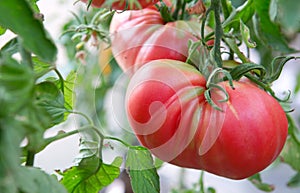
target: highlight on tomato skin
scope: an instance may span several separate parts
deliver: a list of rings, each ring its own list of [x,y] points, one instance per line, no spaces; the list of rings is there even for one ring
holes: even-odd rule
[[[234,89],[226,82],[217,83],[229,94],[229,100],[225,102],[218,102],[224,98],[224,93],[217,89],[212,89],[210,93],[212,98],[222,111],[214,109],[205,99],[206,81],[203,75],[192,66],[182,62],[174,60],[163,59],[149,62],[140,68],[131,78],[126,95],[126,111],[129,122],[140,143],[147,148],[157,157],[172,164],[182,167],[200,169],[214,174],[232,179],[243,179],[251,176],[263,170],[277,158],[283,147],[287,137],[288,122],[284,111],[279,103],[270,95],[253,84],[246,81],[239,82],[234,81]]]
[[[129,3],[131,2],[129,1],[131,0],[119,0],[112,3],[111,8],[115,10],[126,10],[124,9],[130,10],[134,10],[141,9],[138,6],[134,5],[133,6],[129,4],[128,5],[126,5],[126,1]],[[145,8],[153,5],[159,1],[160,0],[138,0],[138,1],[140,4],[141,8]],[[105,4],[105,0],[92,0],[91,5],[91,6],[96,8],[100,8]],[[90,1],[88,0],[81,0],[82,2],[87,3]],[[129,6],[127,7],[125,6]]]

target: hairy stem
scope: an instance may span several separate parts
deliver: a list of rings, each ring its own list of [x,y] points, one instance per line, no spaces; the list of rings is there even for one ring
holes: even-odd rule
[[[211,6],[214,11],[215,27],[215,32],[214,49],[214,58],[216,62],[217,66],[217,67],[222,68],[222,64],[221,51],[220,52],[221,46],[221,41],[223,34],[223,30],[221,20],[221,14],[220,16],[221,8],[221,4],[220,0],[212,0],[211,2]]]

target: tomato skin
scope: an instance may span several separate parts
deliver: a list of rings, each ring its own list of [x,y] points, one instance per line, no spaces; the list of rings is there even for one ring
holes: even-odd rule
[[[114,2],[111,6],[112,9],[118,10],[122,10],[126,9],[126,0],[121,0]],[[145,8],[150,6],[153,5],[159,1],[160,0],[140,0],[139,2],[142,8]],[[91,6],[96,8],[100,8],[105,2],[105,0],[92,0]],[[129,4],[128,10],[133,10],[140,9],[134,5],[132,8]],[[82,2],[86,3],[90,0],[81,0]]]
[[[246,178],[264,169],[276,159],[283,147],[287,136],[288,123],[285,113],[279,103],[267,93],[251,83],[234,81],[235,90],[229,86],[228,82],[218,83],[229,93],[229,101],[216,104],[222,108],[223,112],[214,109],[204,98],[205,84],[205,79],[199,72],[189,65],[179,61],[165,60],[152,61],[140,68],[133,76],[129,84],[126,96],[126,111],[131,126],[141,144],[149,149],[155,156],[169,163],[188,168],[202,169],[217,175],[233,179],[241,179]],[[209,93],[215,102],[225,97],[220,90],[213,90]]]
[[[112,49],[114,57],[125,73],[131,75],[144,64],[152,60],[161,59],[173,59],[183,61],[187,60],[188,52],[188,44],[189,40],[198,41],[200,36],[200,24],[195,21],[183,21],[181,20],[173,22],[164,23],[164,22],[160,14],[157,10],[148,8],[143,10],[133,11],[128,11],[121,13],[116,13],[112,19],[110,28]]]

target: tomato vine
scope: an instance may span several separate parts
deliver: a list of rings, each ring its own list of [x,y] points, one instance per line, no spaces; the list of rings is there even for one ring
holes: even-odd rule
[[[46,24],[47,16],[40,12],[38,0],[11,0],[2,2],[0,6],[0,36],[2,45],[0,51],[0,190],[6,193],[51,193],[82,192],[96,193],[103,189],[119,177],[123,169],[130,178],[130,185],[135,193],[160,192],[160,170],[166,163],[161,160],[182,166],[182,171],[179,186],[171,188],[174,193],[216,193],[215,187],[205,187],[204,171],[199,171],[199,181],[186,187],[183,182],[187,166],[210,172],[233,179],[246,178],[257,188],[264,191],[272,191],[276,186],[264,183],[259,173],[269,162],[259,168],[253,176],[251,172],[241,175],[243,169],[235,171],[242,161],[226,171],[216,164],[213,168],[199,166],[196,160],[201,160],[201,164],[215,144],[222,143],[231,137],[235,142],[243,138],[247,148],[247,152],[251,152],[251,142],[270,136],[271,130],[256,136],[251,134],[273,127],[283,132],[281,136],[274,135],[270,140],[277,138],[276,143],[269,143],[277,147],[274,157],[278,156],[276,163],[287,164],[297,173],[287,182],[287,186],[295,186],[299,184],[300,174],[299,162],[300,140],[297,109],[292,101],[297,94],[297,89],[289,91],[281,96],[273,90],[273,83],[278,80],[287,63],[298,61],[298,48],[291,48],[290,44],[298,34],[300,27],[297,22],[300,17],[294,10],[299,7],[296,0],[282,1],[270,1],[248,0],[237,2],[226,0],[150,0],[146,1],[132,0],[121,1],[109,0],[105,1],[97,0],[74,1],[71,8],[76,8],[70,21],[65,21],[61,36],[54,40],[49,35]],[[74,163],[70,168],[53,171],[59,180],[35,166],[37,155],[55,142],[77,134],[80,139],[79,151]],[[67,65],[57,67],[59,49],[58,42],[62,42],[67,54]],[[216,163],[219,157],[226,166],[226,153],[230,150],[225,142],[221,151],[206,163]],[[121,155],[115,156],[111,163],[106,163],[106,152],[118,153],[117,147],[122,149]],[[251,124],[252,131],[247,136],[233,137],[232,136]],[[44,137],[45,133],[54,127],[61,127],[62,131],[51,137]],[[161,126],[151,124],[153,120],[160,120],[173,112],[174,116],[167,116],[165,125]],[[65,132],[68,123],[74,116],[77,124],[75,129]],[[286,115],[288,123],[288,136],[282,149],[285,121]],[[253,117],[258,120],[239,122],[228,117],[248,118]],[[253,62],[252,49],[259,54],[259,62]],[[107,107],[108,99],[112,91],[113,107]],[[123,103],[117,104],[119,91],[122,91]],[[230,158],[240,153],[237,144]],[[131,63],[134,67],[127,80],[125,71],[132,68]],[[169,137],[172,132],[174,137],[183,143],[176,143]],[[117,119],[117,126],[111,126],[110,119]],[[7,33],[15,35],[9,41],[6,37]],[[261,110],[262,106],[270,111],[267,115]],[[175,122],[180,122],[179,126],[170,131]],[[209,140],[220,140],[216,143],[204,144]],[[237,130],[223,134],[229,127]],[[255,105],[253,101],[261,101],[260,107]],[[126,119],[130,123],[122,121],[126,110]],[[197,132],[196,125],[205,129]],[[267,152],[269,146],[265,145],[262,151]],[[118,21],[113,32],[111,25]],[[248,109],[243,111],[239,110],[240,105]],[[273,103],[273,110],[265,103]],[[211,138],[200,138],[204,133]],[[238,98],[233,94],[238,92],[242,97]],[[269,122],[263,129],[258,126],[264,124]],[[252,96],[245,89],[257,94]],[[117,131],[114,127],[121,128],[122,132]],[[180,117],[175,121],[175,117],[181,113]],[[190,146],[199,147],[195,151]],[[148,130],[154,132],[148,136]],[[240,160],[248,156],[239,156]],[[299,88],[300,78],[296,83]],[[250,117],[246,112],[253,112]],[[259,119],[265,115],[264,121]],[[236,125],[244,125],[237,129]],[[245,101],[248,96],[251,101]],[[254,112],[260,112],[258,117]],[[175,91],[177,95],[170,95]]]

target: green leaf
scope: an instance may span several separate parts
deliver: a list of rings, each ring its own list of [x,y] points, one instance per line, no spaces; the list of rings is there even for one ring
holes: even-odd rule
[[[20,64],[14,60],[10,58],[4,57],[0,57],[0,102],[1,106],[0,111],[0,117],[15,113],[24,105],[29,102],[33,88],[34,84],[34,78],[33,73],[31,69],[25,65]]]
[[[66,78],[66,80],[64,82],[64,94],[65,104],[65,108],[70,110],[73,109],[75,96],[74,97],[75,93],[74,90],[75,86],[75,82],[77,77],[77,73],[75,71],[71,71]]]
[[[40,1],[38,0],[26,0],[34,11],[35,13],[39,13],[40,11],[37,5],[37,1]]]
[[[253,0],[248,0],[242,5],[236,9],[232,11],[229,17],[224,21],[223,26],[225,27],[224,30],[227,31],[231,30],[232,28],[236,30],[239,30],[240,25],[240,21],[244,22],[242,23],[247,23],[253,16],[255,12],[255,10],[253,4]]]
[[[25,136],[26,130],[23,126],[18,120],[18,116],[16,121],[15,117],[7,117],[4,119],[0,119],[0,156],[0,188],[1,192],[10,193],[17,193],[21,192],[26,193],[67,193],[63,186],[54,178],[36,168],[29,168],[21,166],[19,161],[20,151],[19,147],[21,142]]]
[[[252,63],[243,63],[233,68],[230,72],[231,75],[233,80],[238,80],[247,73],[251,71],[256,71],[262,78],[265,74],[265,68],[261,65],[256,64]]]
[[[6,31],[7,29],[1,26],[0,27],[0,35],[3,35]]]
[[[39,169],[31,167],[20,167],[19,171],[18,171],[15,183],[17,183],[20,190],[24,193],[67,193],[66,189],[53,177]]]
[[[295,94],[299,93],[300,89],[300,73],[298,73],[297,76],[296,81],[296,85],[294,91]]]
[[[64,115],[66,111],[64,104],[64,97],[62,93],[54,83],[46,81],[46,82],[39,83],[39,84],[35,86],[35,94],[36,104],[40,107],[42,108],[50,115],[51,119],[51,125],[55,125],[62,122],[64,119]]]
[[[250,31],[246,24],[245,25],[241,19],[240,24],[240,29],[242,37],[243,42],[247,45],[247,47],[251,48],[255,48],[256,47],[256,43],[252,40],[250,35]]]
[[[274,186],[269,184],[263,183],[259,173],[256,174],[248,178],[249,181],[256,187],[260,190],[267,192],[270,192],[274,190]]]
[[[35,76],[39,78],[40,77],[44,75],[55,68],[55,65],[51,64],[52,63],[45,62],[40,59],[37,57],[32,57],[32,61],[34,65],[34,68]]]
[[[29,5],[26,0],[10,0],[8,1],[2,1],[0,8],[0,25],[4,27],[9,29],[20,36],[20,40],[21,40],[24,47],[38,56],[42,59],[49,62],[54,62],[56,58],[57,51],[56,47],[49,37],[40,21],[34,17],[34,13]]]
[[[300,144],[298,143],[297,142],[294,137],[289,137],[287,140],[285,145],[281,153],[281,160],[286,163],[290,165],[294,170],[299,171],[300,171]]]
[[[18,193],[18,186],[16,185],[15,174],[17,173],[19,165],[19,156],[20,152],[19,146],[22,139],[25,133],[20,124],[14,120],[11,116],[7,118],[3,119],[0,118],[0,173],[0,188],[1,192],[10,193]]]
[[[131,184],[134,192],[139,193],[159,193],[160,191],[159,177],[157,173],[157,171],[153,163],[153,159],[151,154],[146,148],[140,147],[131,147],[128,152],[126,162],[126,167],[128,172],[131,179]]]
[[[300,59],[293,56],[277,56],[279,57],[274,57],[270,65],[270,69],[267,74],[267,78],[269,82],[272,82],[276,80],[280,77],[281,71],[282,73],[283,68],[287,62],[293,59]]]
[[[9,41],[1,48],[0,53],[7,56],[11,56],[19,51],[19,47],[18,38],[16,38],[18,37],[14,38]]]
[[[65,186],[69,193],[97,193],[103,188],[113,182],[115,178],[117,178],[120,174],[120,167],[122,162],[122,158],[118,157],[115,159],[113,163],[109,165],[102,162],[98,157],[94,156],[95,157],[91,157],[83,159],[78,166],[73,167],[63,173],[63,177],[61,183]]]
[[[298,172],[288,181],[287,186],[288,186],[292,188],[295,187],[299,187],[300,185],[300,172]]]
[[[295,51],[289,47],[286,40],[282,34],[281,33],[279,28],[276,24],[272,22],[269,14],[270,2],[272,0],[267,0],[263,1],[259,0],[253,0],[255,9],[257,14],[257,17],[255,17],[255,29],[256,34],[261,41],[266,45],[267,45],[269,49],[273,49],[274,51],[278,51],[282,53],[290,53]]]
[[[299,9],[300,11],[300,5],[298,0],[272,0],[271,5],[270,12],[272,21],[273,21],[279,24],[284,32],[289,35],[292,35],[296,33],[300,30],[300,14]]]

